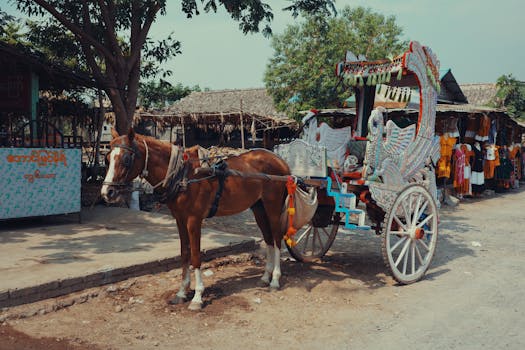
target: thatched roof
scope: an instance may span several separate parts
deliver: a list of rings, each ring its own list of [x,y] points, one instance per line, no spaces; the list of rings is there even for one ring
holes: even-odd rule
[[[275,110],[272,97],[267,94],[266,89],[262,88],[255,89],[233,90],[226,90],[195,92],[176,102],[166,110],[160,111],[140,112],[141,117],[160,119],[161,118],[170,123],[179,124],[183,121],[186,124],[216,124],[231,123],[239,126],[241,115],[246,129],[252,121],[255,121],[257,129],[270,129],[285,126],[296,127],[297,123],[292,119],[288,118],[284,113]]]
[[[233,90],[203,91],[205,92],[195,92],[175,103],[169,109],[169,111],[178,114],[208,114],[221,113],[225,114],[232,113],[236,114],[241,110],[246,113],[262,116],[269,116],[279,118],[287,118],[284,114],[275,110],[272,97],[267,94],[266,89],[261,88],[255,89]]]
[[[491,104],[494,100],[497,92],[497,88],[496,84],[492,83],[475,83],[471,84],[461,84],[460,87],[464,94],[467,98],[469,104],[473,105],[484,106]]]

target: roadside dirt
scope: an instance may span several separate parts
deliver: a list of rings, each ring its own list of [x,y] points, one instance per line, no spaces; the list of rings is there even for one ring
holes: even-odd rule
[[[13,315],[0,326],[0,349],[92,350],[119,349],[228,349],[236,348],[273,349],[519,349],[525,348],[524,322],[525,316],[524,281],[522,277],[525,243],[523,237],[525,192],[521,191],[485,200],[470,201],[453,210],[445,207],[442,211],[439,243],[433,263],[424,280],[408,286],[400,286],[388,275],[380,253],[381,238],[372,234],[340,235],[326,258],[318,262],[303,264],[283,256],[281,290],[272,292],[258,284],[264,268],[262,251],[214,260],[204,265],[205,304],[201,313],[186,310],[187,305],[170,305],[166,302],[176,293],[180,280],[180,270],[141,277],[85,291],[60,298],[3,310],[0,315]],[[255,228],[252,217],[244,215],[216,220],[230,232],[237,230],[254,235]]]

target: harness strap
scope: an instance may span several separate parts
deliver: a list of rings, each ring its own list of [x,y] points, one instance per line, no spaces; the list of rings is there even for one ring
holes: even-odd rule
[[[213,202],[207,217],[208,218],[214,217],[218,209],[219,203],[220,198],[221,198],[224,187],[224,183],[226,178],[228,174],[227,167],[227,162],[221,161],[213,166],[214,175],[218,178],[218,188]]]
[[[165,188],[172,178],[179,173],[183,165],[183,161],[181,152],[179,150],[175,145],[171,145],[170,159],[166,173],[165,178],[155,185],[151,186],[155,189],[161,186]]]

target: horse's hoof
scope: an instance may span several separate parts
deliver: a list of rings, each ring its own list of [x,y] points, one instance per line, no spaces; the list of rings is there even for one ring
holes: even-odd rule
[[[269,291],[274,292],[274,291],[278,291],[280,288],[280,286],[278,285],[274,285],[270,284],[269,287]]]
[[[192,311],[200,311],[202,308],[202,302],[194,302],[192,301],[189,306],[188,309]]]
[[[169,304],[173,305],[177,305],[185,303],[187,301],[186,298],[181,297],[177,296],[175,298],[170,300],[169,303]]]
[[[258,286],[263,287],[267,287],[271,284],[269,283],[271,282],[267,281],[260,279],[258,282]]]

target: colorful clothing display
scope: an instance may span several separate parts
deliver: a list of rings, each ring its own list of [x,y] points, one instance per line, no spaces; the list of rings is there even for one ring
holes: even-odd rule
[[[483,115],[479,120],[479,127],[477,132],[475,136],[475,140],[480,141],[485,141],[489,140],[489,134],[491,125],[491,121],[489,117],[487,115]]]
[[[484,181],[483,154],[480,144],[477,141],[472,148],[474,153],[474,157],[472,167],[471,181],[472,187],[472,194],[478,194],[482,193],[485,189]]]
[[[456,194],[460,197],[467,195],[471,195],[472,193],[471,185],[470,181],[471,175],[471,159],[474,154],[470,145],[466,144],[457,144],[455,152],[455,167],[454,189]],[[463,176],[461,179],[461,168],[462,170]]]
[[[437,170],[438,178],[450,178],[451,174],[451,164],[453,149],[456,142],[456,138],[450,137],[446,134],[440,137],[441,157],[438,162],[437,166]]]
[[[496,120],[492,120],[489,132],[489,136],[488,143],[491,144],[496,144],[497,136],[497,122]]]
[[[484,173],[485,179],[491,179],[495,177],[495,168],[500,165],[499,152],[499,147],[494,145],[487,145],[485,148],[486,153],[485,154]]]
[[[458,119],[457,117],[453,117],[449,119],[448,119],[446,123],[446,133],[447,133],[449,137],[453,137],[456,138],[460,136],[459,130],[458,127]]]
[[[464,137],[464,142],[467,143],[472,143],[475,141],[475,137],[477,132],[479,128],[479,123],[477,118],[472,116],[469,116],[466,123],[466,129]]]

